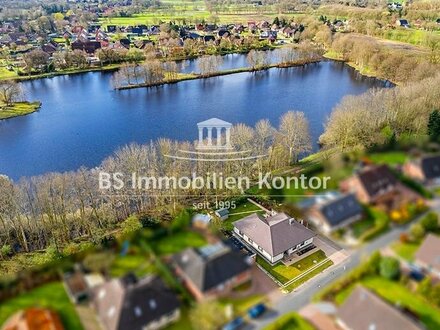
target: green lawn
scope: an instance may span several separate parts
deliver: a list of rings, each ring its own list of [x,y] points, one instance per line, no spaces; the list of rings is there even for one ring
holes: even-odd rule
[[[12,106],[8,106],[4,104],[0,104],[0,120],[26,115],[32,113],[36,111],[40,108],[41,104],[40,102],[15,102]]]
[[[57,282],[44,285],[29,292],[0,304],[0,324],[4,324],[7,319],[17,311],[31,307],[37,307],[48,308],[58,312],[66,330],[78,330],[83,329],[82,325],[74,307],[70,301],[61,282]]]
[[[407,153],[400,151],[389,151],[391,152],[373,153],[368,156],[370,160],[374,162],[375,163],[382,164],[395,165],[399,165],[403,164],[408,160],[408,156]]]
[[[280,282],[283,284],[296,277],[300,275],[305,271],[311,268],[320,262],[326,259],[325,253],[321,250],[316,252],[293,264],[289,266],[287,266],[280,262],[272,266],[268,263],[261,257],[257,255],[257,261],[260,265]]]
[[[120,277],[125,275],[128,273],[134,273],[138,277],[143,277],[154,272],[155,270],[154,265],[150,262],[146,256],[142,255],[128,255],[124,256],[117,256],[114,261],[110,269],[110,275],[113,277]]]
[[[232,230],[233,228],[233,222],[237,221],[253,213],[263,214],[264,212],[259,207],[254,204],[250,202],[246,201],[237,205],[238,206],[234,209],[230,209],[230,213],[229,218],[222,222],[222,227],[226,229],[227,230]]]
[[[295,312],[291,312],[286,314],[285,314],[280,317],[271,324],[265,327],[264,330],[314,330],[314,327],[312,325],[302,318]]]
[[[384,232],[388,230],[389,226],[390,220],[387,214],[380,210],[373,207],[365,207],[365,218],[362,220],[353,224],[350,226],[353,231],[353,235],[361,241],[368,241],[373,239]]]
[[[254,294],[246,297],[240,298],[222,298],[218,301],[223,305],[227,305],[232,304],[234,313],[234,316],[238,316],[246,314],[247,310],[253,306],[259,303],[264,302],[265,298],[263,295],[258,294]]]
[[[398,241],[392,245],[392,249],[396,252],[397,255],[404,259],[408,261],[413,261],[415,253],[416,253],[420,246],[420,243],[410,242],[405,243]]]
[[[167,255],[176,253],[181,251],[189,247],[200,247],[208,244],[204,237],[199,234],[195,232],[189,231],[182,231],[162,238],[152,243],[151,245],[155,252],[160,255]]]

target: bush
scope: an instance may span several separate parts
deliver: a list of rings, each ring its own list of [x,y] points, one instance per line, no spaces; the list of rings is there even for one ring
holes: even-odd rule
[[[426,232],[431,232],[435,231],[439,228],[438,221],[438,216],[436,213],[432,212],[429,212],[420,222],[421,226],[423,227]]]
[[[381,276],[387,279],[391,280],[395,280],[399,279],[400,275],[400,264],[398,260],[392,257],[383,257],[380,262],[379,271]]]
[[[419,241],[423,238],[425,234],[425,230],[423,226],[419,223],[415,223],[417,224],[413,224],[410,228],[410,232],[411,238],[415,241]]]

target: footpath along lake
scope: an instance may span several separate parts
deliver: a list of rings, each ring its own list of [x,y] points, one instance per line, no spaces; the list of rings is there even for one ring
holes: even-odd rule
[[[111,90],[111,72],[97,72],[27,81],[23,83],[26,99],[42,101],[42,107],[39,112],[26,116],[0,121],[0,174],[5,174],[14,179],[56,171],[75,170],[82,166],[94,167],[118,148],[131,142],[144,143],[162,137],[180,140],[196,140],[198,135],[196,123],[214,117],[236,124],[243,123],[252,126],[260,119],[268,118],[274,126],[278,126],[280,116],[289,110],[303,111],[309,120],[311,132],[315,142],[323,131],[325,121],[332,109],[344,96],[361,94],[371,88],[388,87],[387,82],[362,76],[345,64],[332,61],[324,61],[318,64],[286,69],[275,69],[254,73],[242,73],[206,79],[186,81],[154,88],[142,88],[118,91]],[[245,55],[229,55],[224,58],[223,69],[230,69],[245,66]],[[186,72],[197,71],[197,59],[185,67]]]

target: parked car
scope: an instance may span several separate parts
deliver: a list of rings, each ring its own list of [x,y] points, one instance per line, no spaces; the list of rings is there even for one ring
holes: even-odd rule
[[[237,330],[241,328],[245,323],[243,319],[244,318],[238,317],[235,319],[223,326],[222,330]]]
[[[262,303],[260,303],[250,308],[247,313],[248,313],[249,317],[254,319],[259,317],[267,310],[266,306]]]

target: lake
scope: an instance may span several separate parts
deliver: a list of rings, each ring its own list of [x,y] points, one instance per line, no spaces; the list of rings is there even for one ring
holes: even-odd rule
[[[274,126],[278,126],[280,116],[288,110],[304,111],[309,120],[311,132],[315,143],[323,130],[325,121],[332,109],[345,95],[362,93],[371,88],[388,86],[385,82],[376,79],[364,77],[343,63],[326,61],[304,67],[281,69],[271,69],[264,72],[243,73],[200,80],[187,81],[160,87],[113,91],[110,83],[112,72],[97,72],[27,81],[23,83],[26,99],[42,101],[43,105],[39,112],[27,116],[0,121],[0,172],[14,179],[56,171],[75,170],[82,166],[94,167],[118,148],[131,142],[144,143],[162,137],[181,140],[196,140],[198,135],[196,123],[214,117],[233,123],[243,123],[253,126],[258,120],[268,118]],[[222,64],[226,68],[242,67],[246,55],[228,55]],[[196,62],[191,61],[185,70],[196,71]]]

